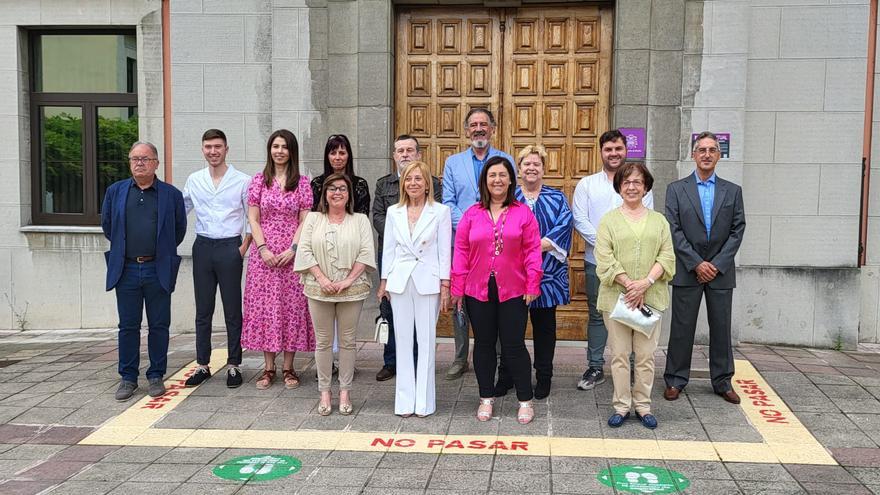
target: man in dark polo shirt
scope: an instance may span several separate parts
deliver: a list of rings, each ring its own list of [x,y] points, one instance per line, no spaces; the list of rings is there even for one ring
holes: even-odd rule
[[[118,341],[120,385],[115,395],[118,401],[127,401],[138,387],[140,348],[140,331],[143,311],[146,306],[149,333],[147,342],[150,365],[145,374],[149,383],[148,394],[157,398],[165,393],[163,378],[166,371],[170,321],[170,302],[181,259],[175,250],[186,234],[186,216],[182,193],[173,186],[158,179],[155,173],[159,164],[157,148],[152,144],[147,142],[136,142],[128,153],[132,178],[116,182],[108,188],[102,206],[102,229],[110,244],[110,250],[105,253],[107,265],[106,291],[115,288],[119,321]]]

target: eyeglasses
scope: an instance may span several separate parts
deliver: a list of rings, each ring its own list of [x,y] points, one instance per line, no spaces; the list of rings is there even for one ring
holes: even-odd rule
[[[328,192],[337,192],[344,193],[348,192],[348,190],[347,186],[328,186],[327,189]]]
[[[149,157],[129,157],[129,159],[130,163],[135,164],[148,164],[154,161],[158,161],[158,159]]]
[[[634,179],[636,180],[627,180],[622,182],[622,186],[624,187],[635,186],[642,186],[644,185],[644,181],[639,179]]]
[[[700,155],[703,154],[713,154],[718,153],[719,149],[715,147],[706,148],[704,147],[700,147],[702,148],[697,148],[695,149],[695,153]]]

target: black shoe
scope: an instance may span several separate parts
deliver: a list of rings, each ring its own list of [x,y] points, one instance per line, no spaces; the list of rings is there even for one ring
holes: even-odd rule
[[[513,383],[509,382],[508,380],[503,378],[499,378],[498,382],[496,383],[494,391],[495,397],[502,397],[506,395],[509,390],[513,388]]]
[[[236,388],[242,385],[243,379],[240,369],[236,366],[230,366],[227,371],[227,388]]]
[[[541,378],[543,379],[538,379],[534,391],[534,398],[539,400],[548,397],[550,392],[551,386],[551,378]]]
[[[185,381],[185,386],[190,387],[194,387],[199,385],[211,377],[211,373],[208,367],[198,367],[194,373]]]
[[[397,371],[392,367],[388,366],[384,366],[376,375],[376,380],[381,382],[382,381],[386,381],[394,377]]]
[[[604,371],[600,368],[588,368],[583,375],[577,386],[578,390],[591,390],[596,386],[605,382]]]

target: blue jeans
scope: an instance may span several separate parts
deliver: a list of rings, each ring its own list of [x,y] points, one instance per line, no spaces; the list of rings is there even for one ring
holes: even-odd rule
[[[384,366],[392,369],[396,369],[396,346],[395,333],[393,321],[393,312],[389,301],[383,298],[380,304],[380,314],[388,320],[389,330],[388,340],[384,347],[383,356]],[[414,362],[417,363],[418,344],[414,338],[413,345]],[[412,331],[415,333],[415,329]]]
[[[589,312],[588,329],[588,340],[587,351],[588,367],[602,369],[605,363],[604,354],[608,336],[608,332],[601,314],[596,307],[599,290],[600,282],[596,274],[596,265],[584,260],[585,287]]]
[[[163,377],[166,373],[169,336],[171,294],[162,288],[157,276],[155,262],[138,263],[127,261],[120,279],[116,287],[117,308],[119,319],[118,349],[119,357],[118,371],[124,381],[136,382],[139,374],[140,342],[140,331],[144,306],[146,310],[149,330],[147,344],[150,365],[145,374],[148,379]]]

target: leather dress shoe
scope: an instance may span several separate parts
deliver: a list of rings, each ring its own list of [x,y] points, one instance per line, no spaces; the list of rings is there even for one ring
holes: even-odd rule
[[[665,388],[663,395],[664,399],[671,401],[677,400],[680,396],[681,390],[680,388],[670,386]]]
[[[394,377],[396,373],[395,369],[389,366],[383,366],[376,375],[376,381],[386,381]]]
[[[737,393],[733,389],[722,392],[716,392],[716,394],[722,397],[726,401],[733,404],[740,404],[741,400]]]

